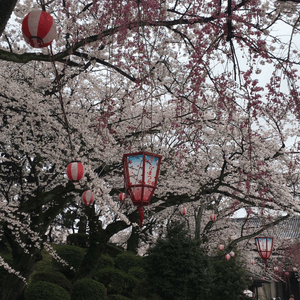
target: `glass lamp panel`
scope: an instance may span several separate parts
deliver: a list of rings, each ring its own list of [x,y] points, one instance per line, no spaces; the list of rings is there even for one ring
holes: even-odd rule
[[[145,158],[145,173],[144,184],[153,186],[154,187],[156,186],[157,180],[157,176],[159,160],[159,157],[149,156],[151,155],[146,155]]]
[[[130,187],[132,185],[142,184],[143,168],[143,154],[139,154],[137,155],[127,156],[129,183]]]

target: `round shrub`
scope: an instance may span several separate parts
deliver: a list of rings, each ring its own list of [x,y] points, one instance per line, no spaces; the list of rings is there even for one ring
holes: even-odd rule
[[[71,292],[72,288],[72,284],[70,282],[62,273],[56,272],[49,272],[41,271],[34,273],[31,277],[31,281],[32,283],[40,281],[44,281],[56,284],[60,286],[66,290],[66,291]]]
[[[142,257],[138,256],[131,252],[125,252],[123,253],[118,255],[115,259],[115,267],[126,272],[132,267],[143,266],[143,261]]]
[[[146,277],[146,272],[143,267],[138,266],[134,266],[136,267],[133,267],[129,269],[128,274],[133,276],[134,277],[139,280],[144,280]]]
[[[79,267],[84,258],[86,251],[85,249],[76,246],[68,245],[60,245],[55,248],[56,251],[60,258],[67,262],[69,266],[65,266],[60,262],[53,259],[53,268],[58,271],[62,273],[68,278],[73,278],[75,272],[69,267],[73,267],[77,271]]]
[[[59,286],[59,285],[48,282],[43,281],[39,281],[34,283],[28,285],[28,286],[25,291],[25,299],[28,300],[70,300],[70,295],[66,290]]]
[[[118,295],[109,295],[107,299],[110,300],[130,300],[130,298],[124,297],[126,296]]]
[[[106,254],[103,254],[99,260],[98,264],[98,268],[113,267],[114,267],[114,261],[112,257]]]
[[[105,286],[101,283],[89,278],[83,278],[85,279],[81,279],[74,282],[72,291],[72,295],[71,299],[74,300],[101,300],[106,298],[106,291]]]
[[[137,283],[137,281],[133,276],[129,275],[126,273],[124,271],[109,267],[106,268],[100,269],[95,273],[96,274],[92,277],[96,280],[104,284],[107,288],[108,295],[109,294],[130,294],[132,290],[133,290]]]

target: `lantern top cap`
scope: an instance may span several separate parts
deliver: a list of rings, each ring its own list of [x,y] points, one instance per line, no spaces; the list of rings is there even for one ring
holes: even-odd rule
[[[154,156],[155,157],[162,158],[162,156],[158,154],[156,154],[149,152],[145,151],[141,151],[139,152],[127,153],[123,155],[123,160],[124,158],[124,157],[129,156],[144,155]]]

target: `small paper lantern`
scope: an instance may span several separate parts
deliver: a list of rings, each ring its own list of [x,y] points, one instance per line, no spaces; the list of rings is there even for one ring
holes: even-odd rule
[[[186,208],[184,206],[180,208],[180,212],[183,217],[186,213]]]
[[[46,47],[52,43],[56,36],[56,28],[55,23],[52,16],[48,13],[44,11],[40,10],[34,10],[28,14],[24,19],[22,23],[22,30],[25,41],[33,47],[38,48]]]
[[[225,257],[226,260],[230,260],[231,259],[231,255],[230,254],[226,254]]]
[[[210,216],[210,220],[214,222],[216,221],[216,214],[211,214]]]
[[[94,195],[92,191],[90,190],[86,190],[82,195],[82,200],[84,204],[88,206],[92,204],[94,201]]]
[[[228,254],[232,257],[236,256],[234,255],[236,254],[232,251]]]
[[[225,245],[221,244],[218,246],[218,248],[220,251],[224,250],[224,246]]]
[[[119,196],[119,200],[120,202],[124,202],[126,198],[126,194],[124,193],[120,193]]]
[[[254,265],[255,263],[254,259],[251,259],[251,264]]]
[[[273,270],[274,268],[274,272],[275,270],[276,272],[280,269],[276,266],[274,266]]]
[[[286,276],[289,276],[289,272],[287,270],[285,273]]]
[[[67,167],[67,175],[69,179],[73,182],[77,182],[81,180],[83,176],[84,172],[84,169],[82,163],[78,161],[73,161],[75,162],[71,162]]]

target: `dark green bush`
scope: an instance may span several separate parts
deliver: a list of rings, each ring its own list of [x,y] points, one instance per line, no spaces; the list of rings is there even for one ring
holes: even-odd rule
[[[134,266],[136,267],[133,267],[129,269],[128,274],[133,276],[134,277],[139,280],[144,280],[146,277],[146,272],[143,267],[138,266]]]
[[[75,234],[71,234],[67,236],[67,244],[70,245],[78,246],[84,248],[88,247],[89,241],[89,236],[87,234],[81,233],[77,233]]]
[[[114,259],[110,256],[106,254],[103,254],[99,260],[98,264],[98,268],[113,267],[114,267]]]
[[[137,280],[132,276],[121,270],[116,269],[111,267],[105,267],[107,268],[100,269],[94,274],[93,279],[94,279],[104,284],[107,288],[107,293],[110,294],[123,294],[127,295],[131,293],[131,292],[137,284]]]
[[[145,259],[145,268],[147,275],[147,286],[150,293],[159,295],[163,300],[184,300],[219,299],[210,296],[211,281],[208,256],[202,250],[198,242],[190,238],[188,233],[184,228],[184,224],[174,223],[168,229],[168,233],[165,239],[159,238],[153,248],[148,249],[148,255]]]
[[[80,265],[83,260],[86,250],[82,248],[76,246],[68,245],[59,245],[61,246],[56,246],[55,249],[60,257],[67,262],[69,266],[65,266],[60,262],[53,259],[53,268],[58,271],[62,273],[69,279],[69,278],[73,278],[75,274],[74,270],[71,270],[70,267],[73,267],[77,271]]]
[[[131,252],[125,252],[123,253],[118,255],[115,259],[115,267],[126,272],[128,272],[129,269],[133,267],[142,267],[143,265],[143,261],[142,257],[138,256]]]
[[[131,299],[121,295],[109,295],[107,299],[110,300],[131,300]]]
[[[81,279],[74,282],[72,291],[72,295],[71,299],[74,300],[101,300],[106,298],[106,291],[105,286],[101,283],[89,278],[83,278],[85,279]]]
[[[25,291],[25,299],[28,300],[70,300],[70,294],[64,289],[58,285],[48,282],[43,281],[39,281],[34,283],[28,285],[28,286]]]
[[[61,273],[57,272],[49,272],[41,271],[34,273],[31,277],[31,281],[32,283],[40,281],[44,281],[56,284],[60,286],[70,293],[72,289],[72,285],[68,279]]]

